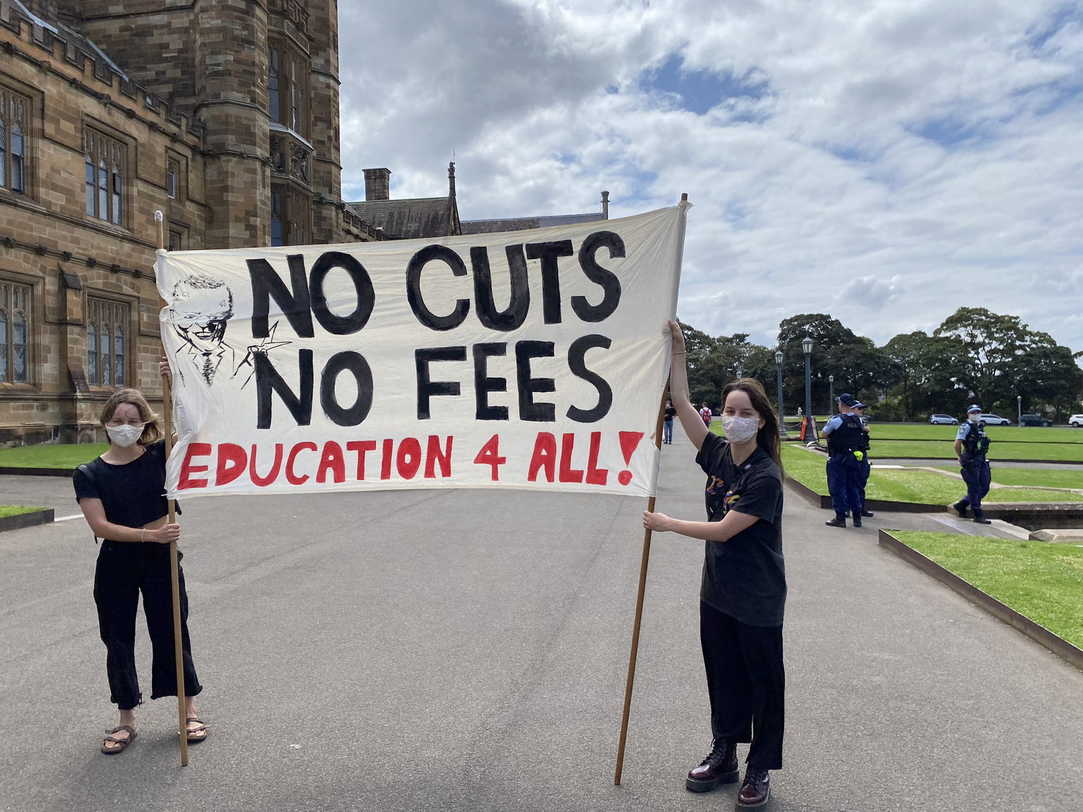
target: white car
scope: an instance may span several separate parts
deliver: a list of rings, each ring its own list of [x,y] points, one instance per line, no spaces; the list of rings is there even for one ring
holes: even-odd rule
[[[1070,416],[1068,421],[1068,425],[1074,427],[1083,427],[1083,414],[1075,414]]]
[[[979,421],[983,422],[987,425],[1011,425],[1012,421],[1010,419],[1004,418],[992,413],[983,413],[979,415]]]
[[[958,424],[957,418],[943,414],[932,414],[929,418],[929,423],[935,425],[954,425]]]

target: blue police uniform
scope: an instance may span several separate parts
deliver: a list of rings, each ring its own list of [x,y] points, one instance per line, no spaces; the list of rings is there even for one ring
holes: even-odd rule
[[[859,486],[862,466],[855,452],[860,452],[864,434],[859,418],[850,414],[837,414],[830,419],[822,431],[828,440],[827,480],[833,507],[836,515],[834,520],[827,523],[834,526],[845,526],[846,517],[852,514],[855,527],[860,527],[862,506]],[[852,396],[844,393],[837,400],[844,405],[851,406],[856,402]]]
[[[862,442],[861,447],[862,455],[859,461],[861,465],[858,485],[860,501],[860,512],[863,517],[872,517],[872,513],[866,510],[865,505],[867,483],[871,473],[871,463],[869,455],[870,447],[870,440],[866,419],[863,415],[855,415],[862,424]],[[860,409],[866,408],[865,404],[858,402],[853,408]]]
[[[981,506],[981,501],[989,493],[991,476],[987,455],[990,440],[984,432],[984,423],[979,421],[973,422],[968,419],[957,431],[956,439],[962,442],[962,452],[960,456],[961,469],[960,473],[967,486],[967,494],[952,506],[964,517],[968,507],[972,510],[975,521],[986,523]],[[977,407],[970,407],[968,414],[973,413]]]

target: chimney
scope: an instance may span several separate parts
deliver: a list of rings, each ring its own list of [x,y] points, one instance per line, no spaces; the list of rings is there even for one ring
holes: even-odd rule
[[[604,190],[601,193],[602,212],[604,219],[608,220],[609,216],[609,192]]]
[[[456,196],[455,167],[454,161],[450,161],[448,167],[449,189],[449,199],[454,200]]]
[[[391,171],[386,168],[369,168],[364,170],[366,202],[373,201],[389,200],[389,184]]]

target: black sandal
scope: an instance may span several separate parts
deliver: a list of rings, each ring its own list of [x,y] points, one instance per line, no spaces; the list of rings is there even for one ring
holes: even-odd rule
[[[112,730],[103,740],[101,747],[101,753],[108,755],[117,754],[123,752],[127,747],[137,736],[135,729],[128,725],[120,725]],[[119,738],[115,734],[121,731],[128,731],[128,738]],[[114,747],[108,747],[109,742],[120,746]]]
[[[186,733],[188,743],[194,743],[203,741],[207,738],[208,732],[208,726],[201,720],[194,716],[186,717]],[[188,727],[191,723],[196,723],[196,727]]]

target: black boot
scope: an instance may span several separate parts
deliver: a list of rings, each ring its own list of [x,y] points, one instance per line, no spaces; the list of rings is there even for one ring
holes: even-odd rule
[[[854,511],[853,516],[853,525],[856,529],[862,527],[861,516],[860,511]]]
[[[991,524],[991,520],[987,519],[983,515],[975,513],[973,520],[975,523],[984,524]]]
[[[961,500],[950,506],[958,513],[961,518],[966,518],[967,516],[968,504]]]
[[[739,770],[736,755],[736,745],[723,739],[716,739],[713,743],[712,750],[698,766],[689,771],[686,781],[686,788],[693,792],[706,792],[714,789],[723,784],[736,782],[739,776]]]
[[[770,795],[769,772],[748,767],[745,774],[744,780],[738,794],[737,801],[737,807],[742,808],[760,807],[768,802]]]
[[[862,517],[867,517],[865,518],[873,517],[875,513],[862,509],[861,514]]]
[[[832,520],[824,522],[826,526],[837,527],[846,528],[846,519],[844,515],[836,515],[836,517]]]

